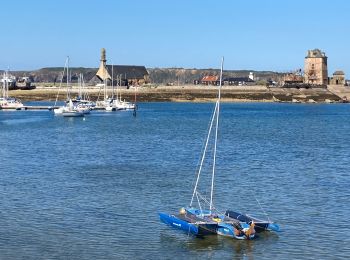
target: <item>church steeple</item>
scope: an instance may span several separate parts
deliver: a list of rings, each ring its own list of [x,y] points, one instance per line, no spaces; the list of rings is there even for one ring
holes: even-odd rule
[[[102,48],[101,51],[101,56],[100,65],[98,70],[96,74],[96,75],[99,79],[103,81],[107,79],[111,80],[111,76],[110,76],[106,67],[106,52],[105,48]]]

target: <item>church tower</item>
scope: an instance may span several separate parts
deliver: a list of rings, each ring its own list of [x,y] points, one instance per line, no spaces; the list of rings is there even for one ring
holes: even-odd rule
[[[97,77],[101,80],[103,81],[107,79],[111,80],[111,76],[110,76],[106,67],[106,51],[103,47],[101,50],[101,54],[100,65],[98,70],[96,74]]]

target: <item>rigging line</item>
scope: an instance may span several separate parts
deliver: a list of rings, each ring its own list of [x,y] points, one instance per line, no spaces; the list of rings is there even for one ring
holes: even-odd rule
[[[271,222],[270,218],[266,211],[264,209],[259,201],[255,196],[253,192],[252,192],[254,197],[261,209],[268,219],[269,222]]]
[[[201,172],[203,164],[205,157],[208,144],[210,135],[211,134],[211,130],[214,122],[216,112],[218,107],[217,108],[218,103],[216,103],[216,104],[213,115],[211,121],[210,126],[207,137],[204,150],[202,156],[200,166],[197,175],[197,177],[194,189],[191,200],[190,205],[191,207],[192,205],[192,204],[196,190],[197,190],[199,179]]]
[[[269,216],[269,215],[265,210],[260,202],[255,195],[256,194],[252,191],[254,190],[250,190],[251,193],[254,198],[258,204],[263,213],[268,219],[268,221],[272,222]]]
[[[269,215],[264,209],[262,205],[255,195],[253,191],[251,189],[250,192],[258,204],[260,208],[261,209],[263,214],[268,218],[268,221],[272,222],[269,216]],[[239,196],[240,200],[237,201],[241,201],[242,200],[241,195],[240,197],[238,193],[237,195]]]
[[[199,178],[198,174],[201,175],[203,168],[205,158],[207,157],[208,149],[209,144],[212,130],[213,124],[215,118],[216,108],[217,110],[216,103],[213,110],[213,111],[211,114],[211,118],[208,124],[208,127],[206,132],[208,133],[206,137],[201,150],[203,151],[201,156],[198,161],[196,169],[197,177],[192,183],[192,186],[195,186],[194,183],[197,183],[197,188],[195,188],[193,192],[196,192],[199,182]],[[192,204],[193,199],[192,198],[191,202]],[[189,205],[191,206],[193,204]]]
[[[200,212],[202,212],[202,209],[200,201],[198,195],[198,194],[196,191],[196,195],[199,207],[200,208]]]
[[[213,107],[211,114],[210,112],[211,117],[209,121],[207,126],[205,134],[206,133],[208,133],[210,128],[212,118],[216,109],[216,105],[215,104],[214,109]],[[198,161],[196,167],[195,173],[197,173],[199,168],[202,156],[201,155],[198,159]],[[204,153],[204,150],[206,142],[207,137],[206,135],[204,139],[203,137],[203,141],[202,146],[200,151],[203,151]],[[193,186],[195,182],[195,178],[192,182],[192,186]]]
[[[216,212],[221,215],[225,215],[224,214],[222,210],[215,207],[214,204],[213,204],[211,212],[215,211]],[[200,198],[208,205],[210,204],[210,203],[206,197],[198,192],[197,192]]]
[[[201,199],[207,204],[209,205],[209,202],[206,197],[197,191],[196,193],[199,197]]]

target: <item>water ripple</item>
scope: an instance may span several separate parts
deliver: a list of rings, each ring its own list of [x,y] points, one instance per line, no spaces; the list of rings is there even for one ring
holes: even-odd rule
[[[159,211],[174,212],[189,203],[195,170],[204,141],[213,104],[141,103],[136,119],[129,113],[94,113],[85,120],[57,118],[47,111],[18,111],[14,113],[0,111],[0,163],[1,169],[0,254],[3,259],[131,259],[209,258],[278,259],[344,259],[350,254],[347,221],[350,210],[349,172],[350,131],[349,110],[347,105],[233,104],[223,104],[218,155],[218,171],[215,186],[215,204],[222,209],[228,208],[264,215],[256,200],[263,206],[267,215],[281,224],[282,232],[262,234],[254,241],[237,241],[220,237],[195,238],[174,230],[160,223],[157,215]],[[201,185],[204,192],[208,191],[207,182],[211,179],[204,176]],[[204,170],[205,175],[211,170]]]

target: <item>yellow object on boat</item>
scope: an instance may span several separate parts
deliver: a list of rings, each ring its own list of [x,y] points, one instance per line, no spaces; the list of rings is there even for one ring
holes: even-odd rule
[[[222,220],[219,218],[213,218],[213,221],[217,222],[221,222]]]

